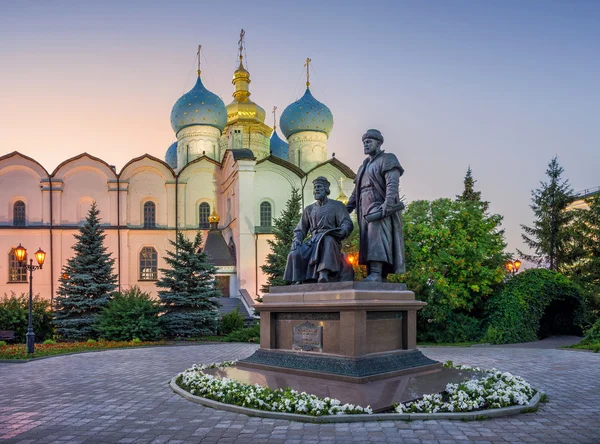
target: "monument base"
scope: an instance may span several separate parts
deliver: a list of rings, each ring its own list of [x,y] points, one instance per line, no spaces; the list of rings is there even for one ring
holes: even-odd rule
[[[426,370],[422,368],[417,371],[414,367],[409,374],[398,375],[372,381],[360,383],[349,382],[343,378],[330,379],[324,378],[322,374],[294,374],[266,368],[249,368],[245,366],[238,365],[231,367],[204,370],[205,373],[221,378],[227,378],[248,384],[256,384],[273,389],[281,389],[290,388],[299,392],[306,392],[322,398],[328,397],[340,400],[343,404],[347,403],[365,407],[370,406],[374,412],[381,412],[390,411],[395,404],[408,402],[420,398],[426,394],[444,392],[447,383],[458,383],[478,375],[468,371],[447,368]]]

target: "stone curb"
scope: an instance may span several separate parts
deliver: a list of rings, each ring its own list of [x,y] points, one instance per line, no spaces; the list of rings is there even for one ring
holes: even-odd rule
[[[130,346],[111,348],[91,350],[85,350],[38,357],[26,359],[0,359],[0,364],[21,364],[52,358],[81,354],[102,352],[116,350],[126,350],[171,347],[184,347],[188,346],[211,345],[223,344],[223,342],[212,342],[206,341],[208,342],[162,344],[143,346]],[[230,342],[227,344],[245,344],[245,342]]]
[[[265,411],[227,404],[193,395],[180,387],[176,383],[177,375],[171,379],[169,386],[174,392],[188,400],[206,407],[252,416],[301,422],[316,423],[370,422],[377,421],[405,421],[442,419],[449,420],[477,420],[517,415],[537,408],[543,393],[538,391],[526,406],[514,406],[474,412],[448,413],[413,413],[409,414],[389,413],[365,414],[312,416],[297,414]]]

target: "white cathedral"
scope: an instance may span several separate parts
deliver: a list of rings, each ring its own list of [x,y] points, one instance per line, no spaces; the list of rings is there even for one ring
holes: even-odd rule
[[[106,161],[84,153],[61,162],[51,173],[33,159],[17,152],[0,157],[0,250],[4,253],[0,260],[0,295],[13,291],[18,294],[29,292],[28,276],[18,265],[13,251],[20,244],[27,248],[31,258],[39,246],[48,254],[43,269],[34,273],[34,293],[48,299],[54,299],[64,263],[73,253],[74,235],[85,219],[92,202],[96,201],[106,233],[105,244],[114,259],[120,289],[136,285],[145,291],[156,294],[155,282],[166,265],[163,258],[178,230],[192,238],[199,229],[203,231],[204,249],[218,268],[217,281],[225,297],[241,298],[247,307],[259,295],[266,278],[260,268],[270,250],[266,240],[272,238],[272,222],[283,210],[293,187],[301,191],[304,206],[313,202],[312,179],[323,175],[331,182],[331,197],[343,200],[352,192],[354,171],[334,157],[327,157],[327,142],[334,125],[331,110],[312,95],[307,73],[307,89],[303,96],[285,109],[280,118],[280,126],[287,143],[278,136],[276,125],[272,128],[265,123],[265,110],[250,99],[250,74],[245,67],[240,46],[239,66],[233,75],[233,101],[227,105],[203,85],[199,69],[195,86],[176,101],[171,112],[171,124],[177,140],[167,149],[164,161],[147,154],[131,159],[119,172]]]

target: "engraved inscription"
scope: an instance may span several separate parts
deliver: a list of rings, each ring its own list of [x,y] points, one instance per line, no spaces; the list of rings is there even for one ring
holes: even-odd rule
[[[340,312],[308,312],[304,313],[292,312],[279,312],[275,314],[275,320],[302,320],[311,321],[340,320]]]
[[[293,338],[293,342],[292,349],[298,351],[311,351],[322,352],[323,348],[322,338],[323,338],[323,326],[317,326],[307,321],[300,325],[294,326],[292,334]]]

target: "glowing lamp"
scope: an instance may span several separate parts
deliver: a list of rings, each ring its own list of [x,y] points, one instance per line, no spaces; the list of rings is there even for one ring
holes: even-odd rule
[[[40,247],[37,252],[36,250],[35,256],[38,263],[41,269],[45,260],[46,254]]]
[[[513,262],[515,269],[515,271],[518,271],[521,265],[521,262],[519,260],[517,260]]]
[[[18,262],[21,263],[25,259],[27,251],[20,243],[19,246],[14,250],[14,254]]]
[[[508,262],[506,265],[507,270],[512,273],[514,266],[512,262]]]

